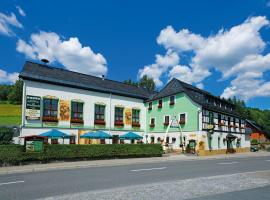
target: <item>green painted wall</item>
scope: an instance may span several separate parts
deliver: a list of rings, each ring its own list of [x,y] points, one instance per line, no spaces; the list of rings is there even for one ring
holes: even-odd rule
[[[179,121],[179,114],[182,113],[186,113],[186,123],[183,125],[181,125],[183,131],[194,131],[198,130],[198,106],[183,93],[180,93],[176,95],[176,100],[174,105],[170,106],[169,103],[169,97],[166,97],[162,99],[163,101],[162,108],[158,108],[158,100],[153,101],[152,108],[152,110],[148,110],[148,103],[145,104],[147,109],[146,113],[146,128],[147,132],[166,132],[167,126],[164,126],[164,116],[166,115],[170,115],[170,117],[176,116]],[[155,119],[155,126],[156,127],[152,128],[149,126],[150,122],[150,118],[151,118],[154,117]],[[174,128],[170,128],[169,132],[177,131],[180,129]]]

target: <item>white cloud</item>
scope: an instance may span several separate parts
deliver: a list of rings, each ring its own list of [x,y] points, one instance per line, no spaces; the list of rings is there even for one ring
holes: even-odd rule
[[[189,62],[184,65],[177,63],[176,65],[166,68],[159,76],[167,75],[167,78],[170,79],[174,77],[186,82],[194,84],[199,87],[203,87],[202,83],[204,79],[210,76],[212,71],[219,71],[222,75],[222,80],[232,78],[231,84],[224,90],[223,97],[230,97],[237,96],[247,100],[256,96],[264,96],[269,94],[268,89],[268,82],[263,79],[264,74],[270,70],[270,54],[266,54],[264,53],[267,43],[262,38],[259,31],[264,27],[269,26],[269,20],[264,16],[258,16],[249,18],[241,24],[233,27],[227,30],[223,29],[220,30],[215,34],[206,37],[193,33],[187,29],[183,29],[178,32],[173,29],[170,25],[161,31],[157,39],[157,43],[164,46],[167,51],[177,53],[179,58],[184,55],[189,57]],[[253,87],[247,87],[247,82],[253,81]],[[244,78],[246,82],[242,80]]]
[[[45,58],[52,62],[58,62],[62,64],[69,70],[97,76],[106,75],[107,71],[106,59],[99,53],[94,53],[90,47],[83,47],[78,38],[72,37],[67,40],[62,40],[59,35],[53,32],[39,32],[31,35],[31,39],[28,43],[23,40],[18,40],[17,45],[17,51],[22,53],[30,58],[39,60]]]
[[[5,71],[0,69],[0,81],[1,85],[3,83],[15,83],[16,81],[17,79],[18,81],[18,76],[19,74],[17,72],[9,73]]]
[[[17,9],[20,15],[24,17],[26,16],[26,14],[23,9],[19,6],[16,6]]]
[[[16,34],[12,31],[11,27],[22,28],[23,28],[23,26],[17,19],[15,14],[13,13],[9,14],[11,15],[7,15],[5,14],[0,12],[0,34],[2,34],[8,36],[13,36]]]
[[[179,61],[179,57],[177,53],[176,52],[168,51],[167,52],[165,56],[159,55],[156,55],[156,59],[155,63],[150,65],[144,66],[144,68],[139,70],[139,78],[144,77],[142,76],[146,75],[151,78],[153,78],[154,81],[157,87],[159,87],[163,85],[163,83],[160,79],[162,74],[167,71],[169,67],[176,65]]]

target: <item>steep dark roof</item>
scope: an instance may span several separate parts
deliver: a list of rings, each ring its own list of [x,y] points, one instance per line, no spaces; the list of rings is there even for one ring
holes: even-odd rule
[[[158,93],[147,100],[147,101],[151,101],[159,99],[168,96],[183,92],[189,96],[192,100],[202,106],[206,109],[231,115],[235,116],[239,116],[234,110],[230,110],[229,107],[234,108],[235,108],[235,106],[229,102],[216,96],[215,96],[208,92],[195,87],[191,85],[174,78]],[[223,107],[219,107],[219,105],[216,106],[212,103],[207,101],[207,99],[210,99],[215,100],[222,103],[227,106],[227,108]]]
[[[52,67],[42,64],[36,63],[29,61],[27,61],[24,66],[19,76],[19,77],[23,79],[54,84],[59,85],[89,90],[94,91],[114,94],[124,96],[142,99],[146,100],[151,97],[155,93],[143,88],[127,84],[120,82],[104,79],[97,77],[76,72],[70,71],[64,69]]]

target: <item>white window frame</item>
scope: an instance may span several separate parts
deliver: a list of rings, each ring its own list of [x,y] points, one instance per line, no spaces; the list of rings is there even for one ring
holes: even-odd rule
[[[171,115],[164,115],[163,118],[163,123],[165,123],[165,117],[168,116],[169,116],[169,123],[170,125]]]
[[[169,97],[169,106],[171,102],[170,99],[171,97],[174,96],[174,106],[176,103],[176,95],[171,95]]]
[[[188,120],[188,116],[187,112],[182,112],[178,114],[178,122],[180,122],[180,116],[181,114],[185,114],[185,124],[187,124]]]
[[[156,124],[156,117],[150,117],[149,124],[150,126],[151,122],[151,119],[154,119],[155,123],[153,124]]]

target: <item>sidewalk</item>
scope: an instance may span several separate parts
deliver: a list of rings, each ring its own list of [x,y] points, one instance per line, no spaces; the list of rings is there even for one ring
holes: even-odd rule
[[[270,152],[266,152],[262,151],[263,152],[253,152],[233,154],[224,155],[206,156],[200,157],[191,155],[175,154],[166,154],[162,157],[142,158],[119,159],[101,160],[84,161],[66,162],[58,162],[43,164],[37,164],[17,166],[5,167],[0,167],[0,175],[4,174],[25,173],[30,172],[46,171],[53,170],[67,169],[82,168],[96,167],[111,166],[127,165],[134,164],[138,164],[157,163],[161,162],[180,161],[187,161],[206,160],[221,159],[238,158],[259,157],[270,156]]]

